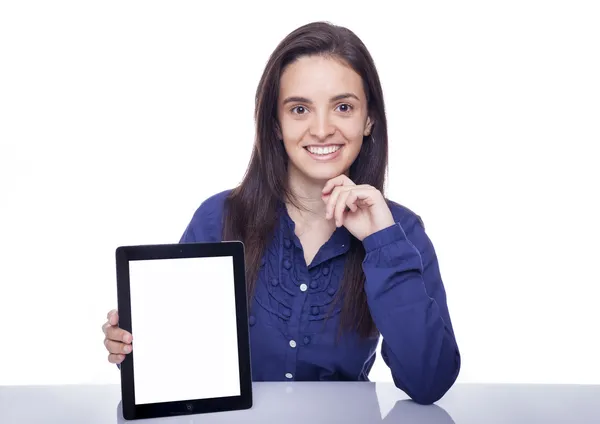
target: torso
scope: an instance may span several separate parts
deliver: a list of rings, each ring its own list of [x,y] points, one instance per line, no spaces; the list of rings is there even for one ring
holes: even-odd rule
[[[302,248],[305,261],[307,266],[310,266],[315,257],[319,251],[327,242],[335,231],[336,227],[333,220],[327,220],[313,216],[308,216],[308,219],[303,219],[298,212],[287,207],[288,216],[294,223],[294,233],[300,242]]]
[[[309,226],[297,225],[289,216],[283,215],[280,219],[277,232],[267,248],[256,286],[256,291],[251,305],[250,330],[253,380],[258,381],[286,380],[335,381],[342,380],[363,381],[368,380],[368,373],[375,359],[374,353],[378,342],[378,336],[362,340],[355,334],[345,334],[340,340],[336,340],[341,304],[335,304],[334,300],[339,289],[350,239],[345,228],[337,228],[329,221],[315,221]]]
[[[302,381],[367,381],[369,372],[375,360],[375,353],[379,340],[378,336],[362,339],[354,333],[347,333],[338,341],[336,337],[341,309],[341,305],[334,301],[339,290],[351,237],[344,227],[336,229],[334,223],[324,220],[307,228],[295,228],[295,223],[283,209],[274,236],[269,242],[260,267],[254,295],[250,301],[249,324],[252,358],[252,377],[254,381],[288,381],[292,379]],[[182,242],[220,241],[223,204],[226,191],[209,199],[197,214],[182,238]]]
[[[327,242],[333,233],[335,227],[333,228],[327,223],[318,223],[309,228],[307,227],[304,231],[297,226],[296,229],[296,235],[301,243],[305,261],[307,266],[311,264],[314,258],[323,245]]]

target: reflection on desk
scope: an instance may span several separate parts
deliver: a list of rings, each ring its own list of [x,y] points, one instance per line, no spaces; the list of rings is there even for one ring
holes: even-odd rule
[[[293,383],[254,383],[254,405],[252,410],[239,411],[172,418],[165,422],[176,424],[233,423],[284,423],[289,424],[340,423],[405,423],[413,422],[429,424],[453,424],[454,422],[442,408],[436,405],[422,406],[406,399],[396,400],[395,397],[403,397],[394,386],[389,385],[383,390],[378,390],[375,383],[317,382],[297,382]],[[123,417],[119,406],[117,413],[120,424],[129,423]],[[138,420],[141,422],[156,421],[160,420]]]
[[[346,382],[276,382],[270,383],[254,383],[254,407],[248,410],[134,421],[162,424],[263,423],[315,424],[320,423],[416,423],[421,424],[508,423],[515,424],[540,422],[545,424],[564,423],[600,423],[600,386],[491,385],[457,384],[435,405],[423,406],[410,401],[406,395],[390,383]],[[0,387],[0,424],[60,423],[129,423],[123,419],[120,404],[120,387],[116,385],[92,386]]]

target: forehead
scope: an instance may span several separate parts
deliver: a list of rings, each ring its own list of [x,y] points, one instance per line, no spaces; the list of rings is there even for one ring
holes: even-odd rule
[[[290,95],[299,95],[312,98],[317,101],[321,97],[330,97],[342,93],[351,92],[357,95],[359,98],[364,99],[364,94],[362,80],[359,74],[339,60],[328,57],[316,56],[305,56],[300,58],[286,67],[281,77],[280,86],[280,93],[282,97]]]

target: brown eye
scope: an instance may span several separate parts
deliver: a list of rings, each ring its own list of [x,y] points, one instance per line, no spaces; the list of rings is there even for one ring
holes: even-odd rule
[[[302,106],[297,106],[291,109],[292,113],[300,114],[304,114],[306,111],[306,109]]]
[[[342,104],[337,107],[339,108],[341,112],[346,113],[351,111],[352,110],[352,106],[348,104]]]

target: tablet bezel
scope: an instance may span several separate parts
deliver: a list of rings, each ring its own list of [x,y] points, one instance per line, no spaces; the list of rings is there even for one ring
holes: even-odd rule
[[[230,256],[233,258],[235,300],[237,321],[237,338],[239,365],[240,396],[224,397],[204,399],[194,399],[138,405],[135,404],[135,380],[133,364],[135,352],[135,339],[133,343],[133,351],[126,356],[120,367],[121,373],[121,387],[123,414],[125,419],[129,420],[230,411],[252,408],[252,385],[249,340],[248,313],[248,303],[245,277],[244,246],[242,242],[227,242],[186,243],[153,245],[121,246],[116,249],[117,288],[119,319],[119,327],[135,335],[132,331],[129,270],[129,261],[142,260],[193,258]]]

